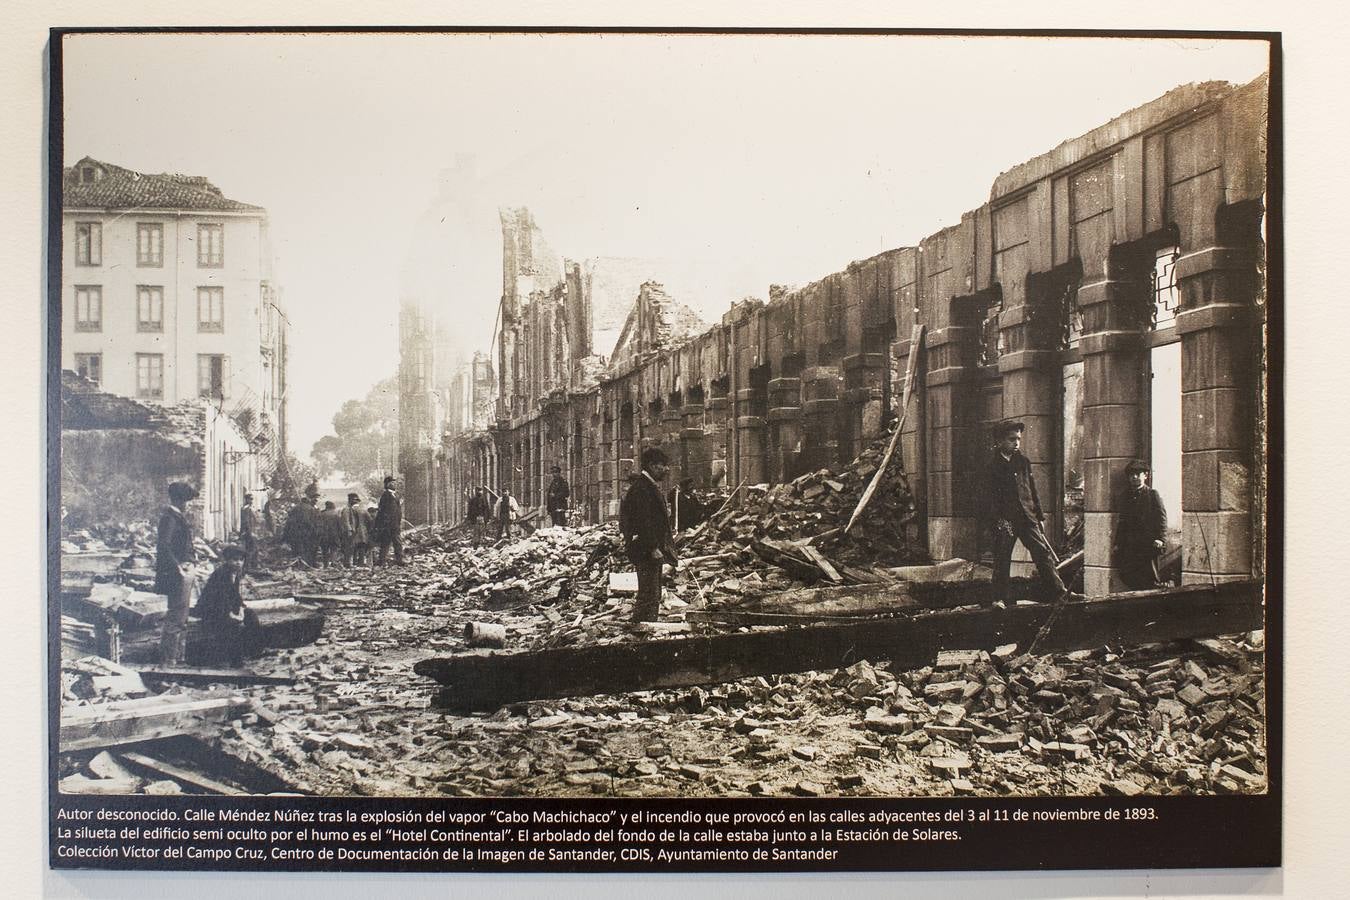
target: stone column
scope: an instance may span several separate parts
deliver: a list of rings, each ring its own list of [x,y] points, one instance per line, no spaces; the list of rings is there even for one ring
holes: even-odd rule
[[[1079,286],[1077,301],[1083,316],[1083,335],[1080,342],[1083,361],[1084,565],[1084,592],[1089,596],[1099,596],[1123,589],[1112,556],[1119,519],[1119,507],[1127,486],[1126,468],[1130,461],[1144,457],[1147,445],[1143,416],[1148,398],[1142,387],[1148,352],[1138,310],[1145,307],[1140,292],[1149,290],[1147,283],[1128,280],[1115,271],[1113,277]]]
[[[1252,329],[1256,268],[1249,252],[1238,248],[1212,247],[1183,255],[1176,264],[1182,299],[1177,328],[1182,335],[1183,485],[1183,584],[1250,578],[1264,567],[1254,548],[1251,506],[1252,467],[1255,463],[1257,364]]]
[[[843,385],[838,368],[833,366],[811,366],[802,371],[803,421],[804,432],[802,466],[807,471],[838,467],[840,461],[839,434],[837,426],[840,394]]]
[[[934,561],[958,557],[975,560],[979,545],[978,522],[972,492],[979,465],[972,457],[971,448],[976,436],[979,371],[963,364],[966,345],[977,339],[978,330],[968,326],[951,326],[929,331],[926,338],[929,365],[926,377],[927,423],[929,428],[927,493],[929,549]]]
[[[773,458],[769,460],[769,477],[775,481],[789,480],[799,474],[801,464],[796,451],[802,439],[801,412],[801,379],[793,377],[771,379],[768,386],[769,406],[767,419],[773,434]]]

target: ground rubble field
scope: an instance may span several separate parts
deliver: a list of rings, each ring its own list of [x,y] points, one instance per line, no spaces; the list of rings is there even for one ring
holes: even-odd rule
[[[322,795],[423,796],[972,796],[1251,793],[1265,790],[1264,667],[1259,643],[1221,639],[1028,657],[1011,645],[992,652],[945,650],[927,668],[893,672],[884,660],[861,661],[845,669],[761,676],[685,689],[514,703],[491,713],[455,715],[431,706],[435,683],[412,672],[417,660],[464,651],[467,622],[503,624],[508,648],[540,648],[580,643],[681,638],[681,629],[655,637],[627,626],[630,597],[609,595],[607,569],[622,567],[617,551],[601,553],[585,579],[568,580],[599,546],[617,546],[612,526],[550,530],[474,549],[460,530],[426,530],[410,536],[408,565],[377,570],[275,566],[257,582],[264,592],[313,599],[326,605],[325,633],[311,646],[267,651],[249,663],[256,673],[293,675],[295,684],[230,688],[254,700],[259,710],[223,724],[208,742],[305,792]],[[667,592],[662,619],[676,630],[688,610],[717,605],[719,594],[682,571]],[[758,578],[770,594],[781,575],[761,567],[732,580],[735,593]]]
[[[895,672],[884,659],[861,660],[846,668],[757,676],[687,688],[512,703],[490,712],[459,715],[432,706],[439,684],[413,671],[419,661],[466,652],[470,622],[502,627],[504,650],[529,651],[751,631],[770,626],[717,623],[707,613],[773,612],[808,584],[900,594],[924,556],[901,537],[915,510],[905,475],[896,467],[882,469],[884,438],[836,473],[820,469],[779,485],[741,485],[719,496],[703,495],[707,521],[678,536],[681,566],[667,581],[658,625],[629,625],[635,581],[614,524],[544,529],[475,547],[465,527],[423,526],[405,532],[406,566],[310,569],[270,541],[246,593],[253,599],[292,598],[324,608],[323,632],[313,644],[264,652],[248,662],[259,676],[291,676],[295,683],[227,688],[256,708],[198,735],[223,752],[308,794],[391,796],[976,796],[1258,793],[1266,790],[1265,671],[1261,634],[1130,647],[1102,647],[1052,655],[1031,655],[1010,644],[987,651],[949,647],[924,668]],[[147,578],[149,526],[73,536],[63,551],[133,549],[122,570]],[[63,705],[116,700],[117,675],[97,691],[74,670],[63,673]],[[95,791],[106,753],[63,756],[62,774]],[[988,580],[987,568],[952,560],[938,580]],[[865,495],[869,504],[852,529],[845,527]],[[87,643],[87,625],[62,622]]]

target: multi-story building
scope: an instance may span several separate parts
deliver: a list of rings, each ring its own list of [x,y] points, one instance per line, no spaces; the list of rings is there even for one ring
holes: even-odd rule
[[[86,157],[64,171],[62,230],[62,368],[76,372],[106,392],[166,407],[191,402],[208,405],[242,434],[247,449],[228,452],[253,456],[250,467],[265,473],[286,452],[286,410],[287,320],[273,276],[267,212],[262,207],[229,199],[203,176],[141,173]],[[209,516],[214,502],[222,530],[229,530],[237,497],[211,497],[205,505]]]

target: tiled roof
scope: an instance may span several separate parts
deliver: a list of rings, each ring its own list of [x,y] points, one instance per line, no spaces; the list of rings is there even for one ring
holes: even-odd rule
[[[64,205],[68,208],[125,209],[171,209],[252,212],[265,212],[263,207],[228,199],[206,177],[174,174],[145,174],[86,157],[64,171]],[[99,174],[91,183],[82,178],[83,170],[92,166]]]
[[[63,370],[61,374],[62,427],[70,429],[107,428],[152,428],[164,425],[166,421],[162,413],[152,407],[134,400],[100,391],[96,384],[69,370]]]

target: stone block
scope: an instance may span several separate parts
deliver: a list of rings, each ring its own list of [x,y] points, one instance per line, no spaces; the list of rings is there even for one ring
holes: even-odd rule
[[[1236,511],[1244,512],[1250,508],[1250,471],[1247,454],[1241,451],[1217,450],[1213,451],[1197,451],[1183,454],[1183,508],[1189,511],[1203,512]]]
[[[1139,404],[1144,398],[1143,353],[1103,353],[1083,357],[1082,401],[1084,406],[1123,405]]]
[[[1250,407],[1245,391],[1229,388],[1214,388],[1205,390],[1183,393],[1182,400],[1183,435],[1182,447],[1184,452],[1229,449],[1243,450],[1250,445],[1253,426],[1249,414]]]
[[[1118,507],[1128,484],[1125,472],[1126,466],[1132,461],[1132,457],[1106,457],[1084,460],[1084,502],[1086,510],[1100,512],[1113,510]]]
[[[1183,570],[1187,572],[1213,573],[1217,575],[1249,575],[1252,571],[1251,519],[1246,512],[1184,512],[1182,527]]]
[[[1084,516],[1084,565],[1090,567],[1109,568],[1112,564],[1112,550],[1119,518],[1116,514],[1108,512],[1086,512]]]
[[[1251,345],[1244,330],[1232,329],[1207,329],[1184,335],[1182,342],[1182,390],[1190,392],[1217,387],[1241,388],[1251,382]]]
[[[1121,404],[1103,406],[1083,407],[1084,442],[1083,455],[1085,459],[1108,457],[1137,457],[1142,455],[1142,427],[1139,407],[1132,405]]]
[[[1089,597],[1099,597],[1115,592],[1118,581],[1113,574],[1111,569],[1103,567],[1085,565],[1084,572],[1084,594]]]
[[[978,526],[975,519],[968,517],[930,516],[928,522],[929,553],[934,561],[940,561],[955,558],[973,559],[978,546]]]

